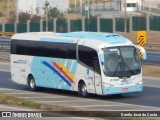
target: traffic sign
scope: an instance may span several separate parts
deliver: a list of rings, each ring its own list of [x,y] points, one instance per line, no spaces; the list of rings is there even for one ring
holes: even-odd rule
[[[146,31],[138,31],[137,34],[137,41],[139,45],[140,46],[145,47],[146,39],[147,39],[146,36]]]
[[[138,31],[137,34],[137,41],[139,46],[144,47],[145,47],[145,44],[147,40],[146,33],[146,31]],[[140,51],[139,49],[138,53],[140,58],[142,58],[143,57],[141,52]]]

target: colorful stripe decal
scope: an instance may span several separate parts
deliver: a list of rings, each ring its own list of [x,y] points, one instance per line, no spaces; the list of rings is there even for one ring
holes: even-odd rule
[[[59,70],[71,83],[74,83],[74,81],[69,77],[65,71],[63,71],[63,68],[59,67],[57,63],[53,62],[52,61],[53,66]]]
[[[43,64],[49,68],[54,72],[63,80],[71,87],[71,84],[60,72],[48,63],[44,61],[43,60]]]
[[[68,70],[66,66],[65,66],[60,62],[58,62],[58,65],[62,68],[63,68],[64,71],[69,75],[72,80],[76,80],[73,74]]]

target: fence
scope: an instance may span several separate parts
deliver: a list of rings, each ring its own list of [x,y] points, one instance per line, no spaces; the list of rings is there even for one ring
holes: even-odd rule
[[[81,19],[76,20],[64,19],[54,19],[53,21],[49,21],[48,24],[48,31],[59,32],[63,33],[63,32],[82,31],[102,32],[125,32],[124,30],[125,25],[124,18],[118,18],[112,17],[114,18],[103,18]],[[129,32],[143,30],[144,30],[151,31],[149,30],[156,31],[160,31],[160,17],[158,16],[147,16],[143,17],[137,16],[131,16],[126,19],[127,26],[126,24],[127,32]],[[46,21],[40,20],[40,22],[33,22],[27,21],[27,23],[23,23],[5,24],[0,24],[0,34],[6,33],[10,33],[34,32],[39,32],[46,31]]]

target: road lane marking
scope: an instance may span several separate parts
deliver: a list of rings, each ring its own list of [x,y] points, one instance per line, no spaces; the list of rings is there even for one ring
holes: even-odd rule
[[[5,65],[11,66],[10,65],[10,63],[8,63],[0,62],[0,64]]]
[[[49,103],[72,103],[76,102],[74,103],[79,102],[91,102],[96,100],[75,100],[61,101],[42,101],[44,100],[40,101],[42,100],[36,102]]]
[[[13,95],[20,94],[37,94],[35,93],[30,92],[32,93],[14,93],[10,92],[8,93],[3,93],[6,94],[15,94]]]
[[[122,104],[118,104],[120,105],[83,105],[85,106],[81,105],[77,106],[71,106],[74,107],[84,108],[95,107],[103,107],[116,106],[125,106]],[[129,106],[128,104],[127,106]]]
[[[10,70],[0,70],[0,72],[6,72],[10,73]]]
[[[160,86],[150,85],[145,85],[143,86],[149,87],[160,88]]]
[[[29,99],[30,98],[34,99],[47,98],[64,98],[66,96],[59,96],[61,97],[58,96],[54,97],[56,96],[51,97],[47,96],[49,97],[45,96],[41,96],[43,97],[17,97],[20,98],[24,98]]]
[[[156,80],[160,80],[160,78],[156,77],[142,77],[145,79],[149,79]]]

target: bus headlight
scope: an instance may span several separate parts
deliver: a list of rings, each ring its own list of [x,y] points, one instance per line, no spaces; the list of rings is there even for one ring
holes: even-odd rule
[[[138,85],[143,84],[143,81],[140,81],[136,83]]]

